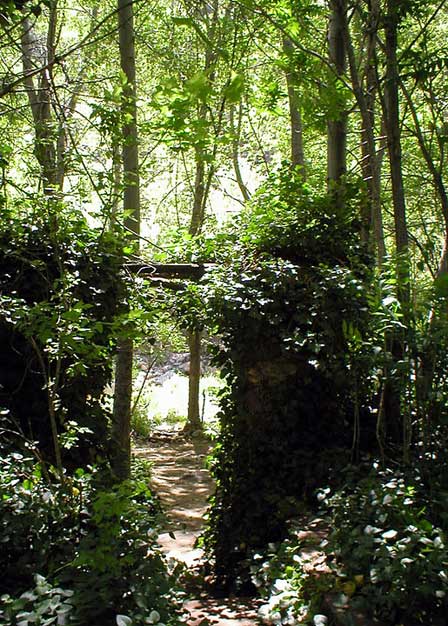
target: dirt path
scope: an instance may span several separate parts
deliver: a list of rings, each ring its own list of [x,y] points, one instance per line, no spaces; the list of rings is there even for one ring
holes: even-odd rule
[[[210,451],[210,442],[202,437],[188,439],[177,433],[160,433],[154,435],[146,446],[138,446],[135,450],[136,455],[144,457],[153,463],[152,484],[161,501],[168,518],[168,531],[159,536],[159,542],[167,556],[183,561],[191,571],[200,566],[203,551],[195,547],[196,540],[204,526],[204,517],[207,507],[207,500],[213,491],[213,482],[208,471],[205,467],[205,460]],[[232,598],[216,599],[209,596],[198,588],[194,598],[186,602],[184,606],[189,616],[187,626],[253,626],[260,623],[256,614],[258,606],[256,601]]]

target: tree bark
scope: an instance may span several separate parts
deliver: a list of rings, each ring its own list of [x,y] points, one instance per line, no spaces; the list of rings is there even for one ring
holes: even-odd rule
[[[140,196],[139,173],[138,133],[137,122],[135,50],[134,45],[133,4],[127,0],[118,0],[118,18],[120,61],[122,71],[126,78],[126,84],[123,91],[122,102],[123,123],[122,130],[123,200],[124,224],[138,248],[140,228]],[[112,440],[114,447],[112,459],[112,468],[118,480],[124,480],[130,476],[130,433],[132,385],[133,343],[131,338],[119,339],[116,366],[112,428]]]
[[[71,95],[68,102],[61,101],[53,83],[53,70],[57,56],[56,47],[58,32],[58,4],[57,0],[50,5],[47,33],[44,46],[41,36],[37,34],[25,9],[22,21],[21,48],[24,77],[23,81],[28,98],[34,122],[35,143],[34,152],[40,167],[42,189],[47,196],[56,196],[62,192],[67,168],[67,135],[68,123],[73,115],[83,83],[84,69],[89,60],[84,50],[82,54],[82,64],[74,87],[71,87]],[[92,15],[93,22],[97,15],[97,7],[93,7]],[[42,46],[44,53],[36,53]]]
[[[54,5],[50,12],[50,19],[46,44],[46,61],[48,66],[43,68],[37,76],[37,85],[32,75],[39,61],[34,58],[37,38],[29,17],[23,17],[22,22],[21,47],[23,68],[25,76],[24,83],[33,117],[35,138],[34,143],[34,152],[40,167],[43,190],[48,195],[53,195],[57,182],[55,135],[53,128],[52,108],[50,86],[50,62],[54,56],[54,39],[56,27],[56,9]]]
[[[189,355],[190,361],[188,417],[184,428],[184,432],[191,432],[202,428],[199,405],[201,360],[201,332],[196,329],[190,329],[188,333]],[[209,193],[214,170],[214,163],[210,164],[207,173],[205,155],[202,148],[198,147],[195,150],[195,177],[193,193],[193,203],[189,234],[195,236],[199,234],[203,226],[206,204]],[[215,0],[208,6],[211,14],[209,25],[207,29],[207,37],[210,42],[214,42],[219,9],[217,0]],[[205,52],[204,72],[208,75],[210,83],[214,81],[214,65],[217,55],[209,45]],[[198,118],[206,120],[208,113],[208,108],[206,103],[200,103],[198,111]]]
[[[446,308],[442,311],[438,311],[433,305],[429,317],[429,326],[424,347],[421,351],[420,362],[416,382],[417,401],[421,414],[420,422],[423,428],[422,439],[427,445],[429,430],[426,425],[436,420],[439,403],[435,399],[437,395],[434,388],[434,379],[435,367],[439,350],[437,334],[442,331],[438,327],[440,322],[446,323]],[[448,273],[448,194],[444,178],[442,160],[437,167],[421,126],[417,110],[413,100],[403,81],[401,81],[401,89],[414,122],[415,134],[421,151],[432,179],[434,189],[439,199],[445,229],[443,245],[435,278],[439,279]]]
[[[245,185],[241,171],[239,159],[239,146],[241,133],[242,109],[242,105],[240,102],[238,114],[238,123],[235,129],[234,116],[235,105],[230,106],[229,119],[232,135],[232,159],[236,180],[237,183],[244,201],[249,202],[251,195],[246,185]]]
[[[130,435],[131,428],[130,425],[132,394],[132,376],[133,354],[133,344],[132,339],[127,338],[119,340],[118,345],[116,362],[111,438],[113,447],[111,459],[112,468],[116,477],[120,480],[124,480],[130,476],[130,460],[131,456]]]
[[[380,268],[387,255],[384,233],[381,200],[381,174],[383,149],[376,150],[374,133],[375,125],[375,94],[378,90],[376,68],[376,53],[377,35],[379,27],[381,11],[380,0],[369,0],[368,45],[366,67],[366,97],[369,122],[366,120],[366,144],[370,153],[371,165],[371,182],[369,187],[372,209],[371,220],[376,248],[378,264]]]
[[[195,176],[193,192],[193,202],[189,233],[194,236],[200,232],[204,220],[205,212],[205,161],[203,151],[199,148],[195,148]]]
[[[443,217],[445,229],[444,243],[437,272],[437,278],[448,272],[448,194],[443,175],[442,167],[437,167],[432,155],[431,151],[425,139],[420,123],[417,110],[410,94],[406,88],[403,82],[401,82],[401,88],[407,103],[414,122],[415,133],[421,153],[425,160],[427,167],[432,179],[435,192],[439,198],[441,211]]]
[[[409,304],[409,262],[408,258],[409,244],[406,215],[406,208],[402,168],[402,155],[400,129],[399,104],[399,76],[397,55],[398,39],[398,18],[399,0],[388,0],[385,21],[386,78],[385,82],[384,103],[385,108],[384,113],[391,178],[394,215],[395,237],[397,261],[398,298],[406,310]]]
[[[137,244],[140,231],[140,199],[139,166],[138,134],[136,96],[136,68],[133,19],[133,3],[128,0],[118,0],[119,40],[121,70],[126,78],[126,84],[123,90],[122,103],[123,120],[122,133],[123,191],[123,208],[125,216],[125,225]]]
[[[293,69],[286,70],[286,78],[288,95],[289,111],[290,127],[291,163],[292,167],[300,167],[303,179],[306,179],[305,161],[303,139],[303,127],[299,99],[299,82],[297,72]],[[292,60],[294,46],[292,40],[284,36],[283,41],[283,49],[289,59]]]
[[[402,158],[399,103],[399,73],[397,55],[398,42],[399,0],[386,0],[386,14],[384,18],[386,67],[384,97],[383,103],[392,190],[396,255],[397,296],[401,305],[405,329],[410,321],[409,250],[409,246],[406,216],[406,208],[402,168]],[[410,436],[410,416],[401,409],[401,397],[405,384],[405,373],[385,380],[384,394],[385,426],[389,444],[403,451],[404,461],[408,459]],[[399,335],[395,332],[390,334],[386,338],[394,363],[398,363],[402,360],[408,345],[407,330]]]
[[[187,421],[184,428],[184,432],[191,432],[196,431],[202,428],[199,405],[200,385],[201,359],[201,332],[193,328],[188,330],[189,362],[188,410]],[[205,162],[202,153],[196,150],[196,167],[193,200],[193,204],[191,220],[189,232],[192,236],[198,235],[203,225],[205,210],[206,193],[205,176]]]
[[[197,330],[191,330],[188,337],[190,361],[189,380],[189,394],[187,423],[184,430],[187,432],[193,432],[202,429],[202,423],[200,413],[199,393],[201,373],[201,332]]]
[[[339,111],[336,119],[328,120],[327,130],[328,134],[327,141],[327,177],[330,190],[346,173],[346,150],[347,128],[347,111]],[[346,0],[330,0],[331,16],[330,14],[328,41],[329,51],[329,58],[333,71],[333,75],[329,78],[332,82],[337,81],[338,77],[342,77],[345,71],[346,65],[346,54],[344,42],[344,23],[346,11]]]
[[[346,14],[344,16],[344,24],[343,31],[344,43],[347,53],[349,67],[353,90],[361,114],[362,124],[361,138],[363,178],[367,185],[369,200],[361,216],[362,222],[362,239],[366,244],[371,245],[371,231],[373,231],[379,267],[382,263],[386,255],[381,207],[380,161],[377,154],[374,131],[375,124],[374,103],[375,97],[376,77],[373,65],[375,54],[375,45],[379,21],[379,9],[377,0],[371,0],[371,13],[369,17],[368,40],[366,66],[366,86],[364,87],[358,72],[354,49]]]

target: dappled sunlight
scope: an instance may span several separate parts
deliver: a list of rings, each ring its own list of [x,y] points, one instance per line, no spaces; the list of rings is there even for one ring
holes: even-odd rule
[[[212,448],[210,441],[203,437],[189,439],[173,433],[155,433],[150,439],[147,445],[135,447],[135,455],[149,460],[153,465],[151,485],[159,498],[167,518],[164,532],[159,535],[158,542],[168,559],[184,563],[194,580],[203,563],[203,550],[196,547],[197,540],[204,528],[208,499],[215,487],[205,464],[206,459]],[[187,600],[184,604],[188,626],[252,626],[259,623],[256,615],[261,602],[253,599],[248,600],[228,598],[217,599],[209,596],[201,587],[200,576],[194,590],[194,599]]]
[[[139,409],[154,431],[174,431],[182,429],[186,419],[188,400],[188,375],[175,372],[165,376],[161,377],[159,381],[146,384],[139,402]],[[200,413],[201,419],[206,427],[215,424],[218,406],[215,390],[224,384],[216,375],[201,376],[200,389]],[[134,382],[134,389],[138,391],[144,380],[144,372],[141,371]]]
[[[252,626],[260,621],[257,618],[256,604],[252,601],[249,603],[234,599],[227,600],[225,604],[221,600],[210,598],[188,601],[184,607],[188,612],[190,616],[187,622],[189,626],[213,625],[226,626]]]
[[[150,459],[154,466],[154,470],[151,480],[151,484],[161,500],[163,506],[167,513],[169,530],[197,531],[202,528],[204,516],[207,506],[207,500],[213,490],[213,482],[208,471],[204,468],[205,460],[211,449],[211,443],[205,439],[187,440],[179,436],[160,437],[156,435],[151,438],[150,445],[136,449],[135,454]]]

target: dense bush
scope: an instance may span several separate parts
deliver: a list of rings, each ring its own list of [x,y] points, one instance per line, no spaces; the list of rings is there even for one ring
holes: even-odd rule
[[[307,537],[307,549],[302,553],[304,546],[297,528],[293,524],[289,530],[288,537],[278,544],[270,544],[267,550],[262,554],[257,553],[253,555],[250,569],[253,582],[259,594],[264,601],[259,610],[259,616],[267,624],[294,626],[301,624],[318,624],[319,620],[313,619],[320,614],[323,597],[334,585],[334,577],[325,570],[315,571],[306,563],[310,548],[310,539]],[[318,547],[311,544],[317,555]],[[314,539],[314,544],[318,541],[317,535]]]
[[[157,546],[158,506],[144,480],[132,479],[112,488],[102,484],[101,474],[78,471],[73,478],[66,477],[61,483],[50,483],[43,476],[40,468],[33,459],[16,453],[2,458],[0,470],[0,512],[2,539],[0,563],[2,568],[0,624],[7,626],[34,624],[71,624],[81,626],[115,626],[120,620],[122,624],[176,623],[174,581],[168,573],[166,565]]]
[[[376,467],[368,476],[359,480],[353,480],[343,489],[331,494],[323,492],[321,497],[328,507],[332,531],[329,538],[328,553],[335,555],[334,571],[348,582],[356,581],[360,584],[347,585],[352,605],[390,624],[423,625],[430,624],[445,624],[448,605],[448,548],[446,542],[446,531],[448,524],[447,492],[439,487],[431,492],[418,470],[405,473],[394,470],[380,470]],[[434,500],[436,500],[437,516],[443,523],[443,528],[436,526],[433,521]]]
[[[57,220],[51,219],[44,203],[36,199],[35,206],[25,206],[23,201],[11,210],[2,207],[0,211],[0,343],[2,347],[0,358],[0,406],[8,411],[7,431],[11,436],[13,449],[18,441],[11,435],[14,430],[21,439],[37,441],[41,452],[50,462],[55,462],[56,433],[66,433],[60,444],[64,455],[64,464],[71,462],[74,467],[91,462],[100,451],[104,456],[108,417],[103,403],[104,389],[111,379],[117,317],[123,309],[125,290],[119,271],[122,263],[122,246],[116,237],[103,231],[90,228],[83,218],[64,206],[58,207]],[[71,436],[83,429],[80,440]]]
[[[0,462],[0,510],[2,545],[0,564],[2,568],[0,624],[9,626],[35,624],[72,624],[76,626],[127,626],[131,624],[176,624],[177,620],[172,579],[157,545],[159,513],[157,502],[147,486],[148,476],[141,473],[115,486],[106,462],[110,416],[104,392],[112,376],[112,366],[117,336],[135,331],[135,317],[125,315],[129,294],[120,271],[123,260],[123,239],[101,229],[91,229],[83,218],[64,207],[34,199],[34,207],[22,201],[10,210],[1,207],[0,248],[0,341],[3,345],[0,360],[0,425],[3,441]]]
[[[228,392],[221,399],[221,430],[213,463],[217,487],[210,513],[210,525],[204,542],[215,561],[215,571],[224,584],[240,584],[241,563],[245,563],[250,549],[260,549],[284,536],[286,520],[297,510],[297,501],[311,494],[317,485],[349,460],[352,449],[370,449],[375,443],[375,425],[368,408],[369,383],[366,363],[372,355],[364,350],[365,337],[369,334],[368,295],[367,281],[372,277],[367,255],[360,242],[356,217],[357,193],[348,192],[344,211],[336,207],[331,196],[314,196],[287,170],[270,179],[258,194],[249,210],[237,221],[225,256],[226,247],[218,249],[222,264],[206,281],[207,312],[221,338],[216,360],[228,384]]]
[[[80,471],[78,475],[61,483],[48,481],[42,474],[42,466],[36,462],[32,456],[16,452],[0,457],[0,503],[2,531],[2,545],[1,562],[3,574],[0,589],[4,593],[23,591],[31,585],[35,573],[44,573],[53,576],[63,563],[70,561],[85,529],[86,514],[84,497],[89,487],[90,476]]]
[[[327,623],[329,614],[344,607],[343,623],[351,624],[353,615],[372,618],[386,625],[422,626],[428,624],[440,626],[445,625],[448,606],[448,549],[446,545],[446,531],[448,524],[447,492],[433,480],[431,488],[418,470],[380,470],[377,464],[369,471],[367,467],[348,468],[344,475],[346,482],[345,487],[335,490],[325,488],[318,492],[318,499],[323,507],[320,512],[329,528],[328,540],[320,541],[317,535],[311,537],[316,543],[310,552],[310,534],[302,532],[303,519],[297,519],[291,526],[287,538],[277,544],[270,544],[266,550],[253,556],[251,566],[252,579],[265,603],[260,610],[260,615],[266,623],[289,625]],[[434,517],[443,523],[441,527],[434,524]]]

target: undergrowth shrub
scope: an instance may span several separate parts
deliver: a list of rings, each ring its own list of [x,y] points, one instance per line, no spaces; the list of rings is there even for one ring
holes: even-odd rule
[[[0,343],[2,347],[0,358],[0,406],[8,411],[9,426],[6,434],[13,450],[26,439],[37,443],[41,452],[53,465],[57,460],[56,446],[61,446],[62,465],[75,468],[87,464],[106,454],[109,416],[104,404],[104,391],[112,376],[112,359],[127,289],[120,273],[123,256],[123,242],[114,234],[90,227],[80,215],[64,205],[52,208],[58,214],[50,216],[46,202],[35,197],[33,206],[23,200],[0,207]],[[56,434],[66,434],[65,440],[56,443]],[[83,428],[82,437],[73,436]]]
[[[300,624],[317,624],[313,620],[320,610],[323,596],[334,586],[334,576],[325,571],[315,571],[307,565],[306,552],[302,554],[303,542],[300,538],[299,529],[292,525],[286,539],[279,543],[269,545],[267,550],[263,554],[257,553],[253,555],[250,569],[253,582],[259,594],[264,601],[259,610],[259,616],[265,624],[269,624],[293,626]],[[309,550],[309,538],[307,541]]]
[[[59,482],[47,481],[33,458],[15,453],[1,458],[0,473],[0,511],[2,542],[0,564],[2,568],[0,624],[6,626],[41,624],[72,624],[76,626],[115,626],[119,619],[122,624],[177,623],[175,579],[169,572],[157,544],[159,508],[142,475],[146,468],[139,463],[136,478],[111,487],[102,472],[81,470]]]
[[[34,578],[34,586],[18,596],[14,597],[8,594],[1,595],[0,622],[2,626],[27,626],[34,623],[38,626],[48,626],[55,624],[62,626],[73,624],[74,612],[74,607],[72,603],[73,590],[51,585],[43,576],[36,574]]]
[[[446,498],[447,492],[440,487],[431,493],[426,482],[417,469],[406,474],[396,470],[383,470],[374,469],[368,476],[332,494],[322,492],[321,497],[327,506],[332,530],[326,552],[336,555],[334,569],[338,576],[354,584],[347,586],[352,604],[386,623],[412,625],[445,624],[448,607],[448,552],[446,532],[448,527]],[[444,521],[443,528],[435,525],[432,511],[434,504],[431,500],[435,496],[438,503],[445,502],[437,513],[438,519]]]
[[[89,501],[91,475],[81,471],[62,483],[43,477],[42,467],[29,452],[24,454],[16,452],[0,457],[0,514],[2,533],[1,565],[3,574],[0,583],[0,593],[22,592],[30,586],[36,573],[54,576],[61,566],[71,560],[85,530],[85,526],[88,515],[85,507]]]

